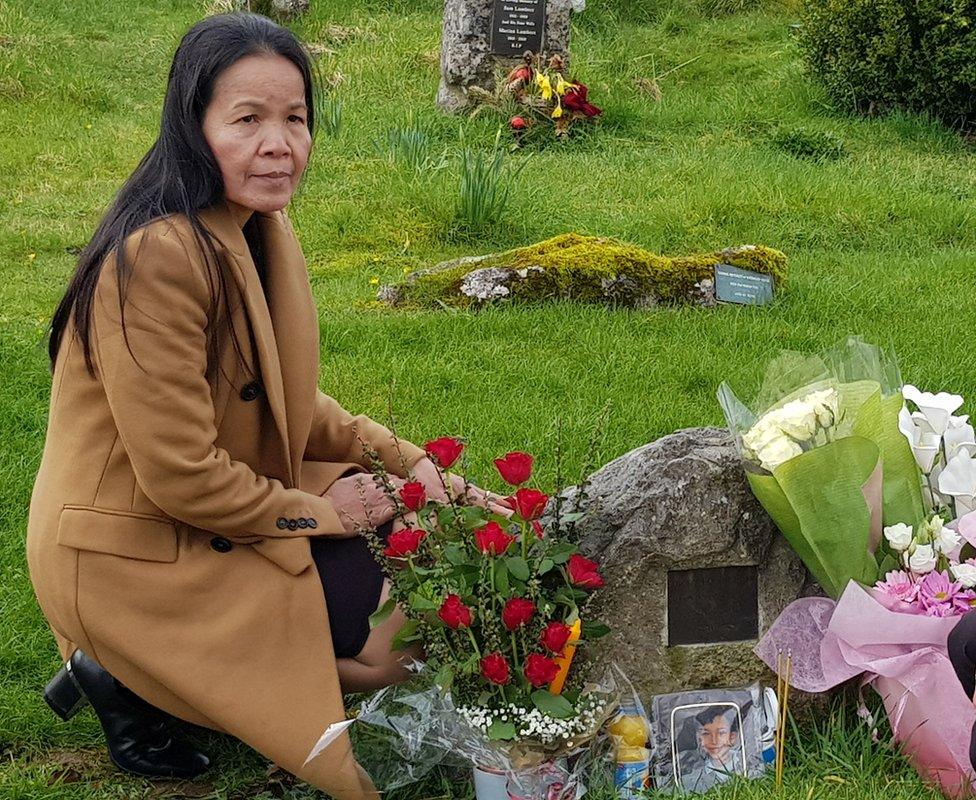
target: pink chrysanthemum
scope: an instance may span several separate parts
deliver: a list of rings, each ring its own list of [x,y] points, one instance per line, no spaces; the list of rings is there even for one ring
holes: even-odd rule
[[[918,587],[920,604],[925,611],[926,615],[937,617],[946,617],[962,613],[969,610],[972,593],[963,589],[960,583],[951,581],[947,573],[942,571],[928,573],[919,583]]]
[[[902,571],[892,571],[887,573],[885,580],[877,583],[876,588],[883,591],[892,598],[907,603],[912,603],[919,599],[919,585],[912,575]]]

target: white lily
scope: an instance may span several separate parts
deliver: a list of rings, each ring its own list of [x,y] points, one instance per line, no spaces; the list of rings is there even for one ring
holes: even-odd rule
[[[899,429],[908,440],[917,464],[924,474],[930,474],[941,449],[941,436],[933,432],[928,420],[922,415],[919,420],[904,405],[899,413]]]
[[[966,448],[971,454],[976,454],[976,432],[973,427],[968,421],[968,415],[962,416],[951,416],[944,435],[947,461],[952,458],[960,448]]]
[[[912,385],[904,385],[902,391],[903,397],[916,405],[918,409],[926,418],[932,429],[940,435],[946,431],[951,415],[965,402],[961,396],[942,392],[935,394],[921,391]]]
[[[976,505],[976,461],[967,449],[960,448],[938,476],[938,488],[940,493],[952,496],[956,501],[956,515],[960,516],[973,510]]]

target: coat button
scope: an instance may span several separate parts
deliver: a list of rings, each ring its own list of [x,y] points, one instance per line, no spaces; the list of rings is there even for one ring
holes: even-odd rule
[[[240,396],[243,401],[249,402],[254,400],[261,394],[262,388],[259,381],[255,380],[244,385],[240,392]]]
[[[224,537],[218,537],[211,538],[210,544],[211,548],[216,551],[222,553],[229,552],[233,547],[232,543]]]
[[[288,519],[283,517],[279,517],[276,522],[277,528],[282,530],[288,528]]]
[[[287,527],[288,529],[293,531],[298,528],[298,524],[296,519],[289,519]]]
[[[298,522],[298,527],[303,529],[307,527],[308,525],[308,520],[305,518],[299,518],[297,522]]]
[[[315,519],[313,518],[308,518],[307,521],[307,525],[309,528],[313,528],[313,529],[317,527],[317,523]]]

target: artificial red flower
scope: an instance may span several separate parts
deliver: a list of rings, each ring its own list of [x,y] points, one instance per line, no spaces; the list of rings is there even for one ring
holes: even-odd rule
[[[533,687],[538,688],[548,685],[554,680],[559,671],[558,665],[552,659],[540,654],[535,653],[527,655],[525,662],[524,671],[525,676]]]
[[[582,113],[588,117],[593,117],[601,114],[602,110],[587,101],[587,88],[584,84],[576,82],[574,86],[570,86],[566,91],[562,98],[563,105],[568,109]]]
[[[443,469],[447,469],[451,467],[460,456],[464,448],[464,444],[455,437],[442,437],[437,439],[426,442],[424,448],[428,455]]]
[[[535,534],[538,539],[542,539],[544,536],[544,531],[541,523],[536,520],[532,520],[531,524]]]
[[[418,548],[420,543],[427,533],[423,530],[406,528],[390,534],[387,539],[387,545],[383,552],[385,556],[392,557],[402,558],[415,552]]]
[[[449,627],[455,629],[462,627],[469,627],[472,622],[472,614],[470,608],[464,605],[460,598],[457,594],[448,594],[436,615]]]
[[[596,589],[604,586],[604,580],[597,571],[597,563],[578,554],[572,554],[569,559],[567,566],[570,580],[574,585],[587,589]]]
[[[520,116],[513,116],[510,121],[510,127],[512,130],[519,131],[523,130],[526,126],[526,122],[524,118]]]
[[[509,503],[523,519],[528,520],[536,519],[541,516],[549,499],[547,495],[535,489],[527,488],[522,488],[517,490],[515,494],[507,498]]]
[[[424,485],[419,482],[407,482],[399,490],[400,497],[407,509],[411,511],[417,511],[423,507],[426,503],[427,499]]]
[[[554,653],[559,653],[563,650],[571,635],[572,628],[561,621],[550,621],[540,635],[540,642],[545,648]]]
[[[536,610],[535,606],[533,602],[525,598],[515,597],[507,601],[502,612],[502,620],[507,630],[512,631],[529,622],[534,614]]]
[[[487,655],[480,660],[481,674],[490,682],[501,685],[508,683],[510,676],[510,668],[508,663],[504,656],[499,652],[495,652]]]
[[[529,454],[518,451],[507,453],[503,458],[493,460],[502,478],[508,483],[514,486],[519,486],[527,481],[531,474],[533,463],[533,457]]]
[[[480,552],[493,555],[501,555],[516,538],[506,533],[496,521],[490,521],[484,526],[475,530],[474,535],[475,543]]]

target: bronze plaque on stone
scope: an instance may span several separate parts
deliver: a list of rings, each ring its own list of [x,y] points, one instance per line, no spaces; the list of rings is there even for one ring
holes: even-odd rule
[[[545,0],[495,0],[493,8],[491,30],[491,53],[495,55],[513,57],[521,56],[527,49],[537,54],[542,50],[545,24]]]
[[[706,644],[755,640],[759,633],[758,606],[758,569],[754,566],[728,567],[673,571],[668,572],[668,646]]]

